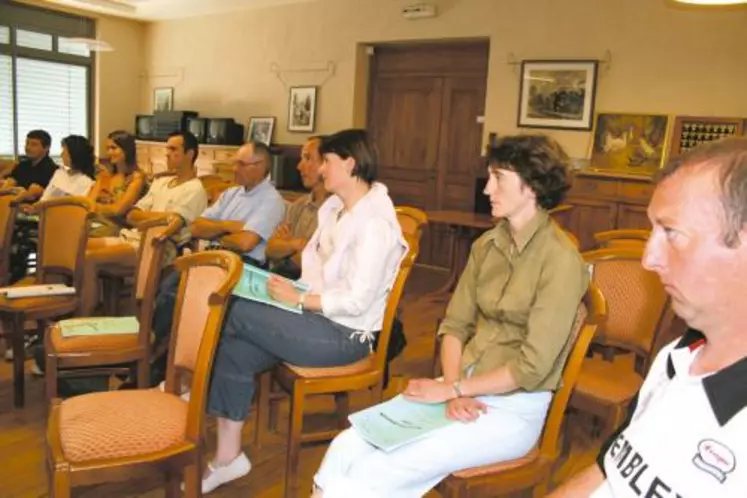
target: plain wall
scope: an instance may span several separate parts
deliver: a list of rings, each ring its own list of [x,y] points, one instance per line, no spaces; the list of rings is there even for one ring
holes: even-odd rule
[[[411,21],[401,18],[400,9],[411,2],[398,0],[323,0],[298,4],[148,24],[146,32],[141,110],[150,110],[153,87],[174,86],[175,109],[195,110],[206,116],[233,117],[246,125],[250,116],[276,116],[274,142],[301,143],[306,135],[287,132],[288,85],[320,85],[317,113],[317,132],[329,132],[365,122],[360,114],[365,106],[365,54],[360,44],[414,40],[489,38],[491,44],[484,134],[494,131],[502,135],[516,132],[520,68],[510,61],[526,59],[605,59],[608,52],[611,58],[600,66],[596,105],[600,111],[728,116],[747,116],[747,98],[742,87],[747,78],[744,50],[747,16],[746,9],[712,9],[676,7],[664,0],[436,0],[440,15],[433,19]],[[591,132],[546,130],[564,145],[573,157],[587,156]],[[334,74],[327,70],[329,61],[334,67]]]

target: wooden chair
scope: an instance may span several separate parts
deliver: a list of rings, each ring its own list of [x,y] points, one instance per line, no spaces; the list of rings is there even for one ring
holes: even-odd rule
[[[347,418],[349,411],[349,392],[370,389],[372,402],[381,402],[388,344],[401,296],[419,250],[420,237],[423,225],[427,219],[426,214],[415,208],[399,208],[397,215],[410,248],[402,262],[388,300],[376,351],[370,356],[354,364],[330,368],[308,368],[282,363],[273,370],[272,377],[283,390],[290,394],[290,418],[287,439],[287,453],[285,483],[285,497],[297,496],[297,470],[302,443],[329,441],[348,425]],[[336,429],[311,433],[302,433],[306,396],[323,395],[334,395],[338,425]],[[271,379],[264,374],[260,379],[257,397],[257,412],[255,434],[255,444],[260,447],[266,426],[274,426],[275,414],[270,412],[270,406],[273,401],[271,393]]]
[[[16,195],[9,192],[0,193],[0,287],[7,286],[9,282],[10,268],[10,257],[12,246],[13,230],[18,207],[15,201]]]
[[[8,299],[4,296],[0,296],[0,315],[5,333],[10,335],[14,357],[13,363],[14,381],[14,407],[24,407],[24,362],[25,358],[24,343],[24,323],[28,320],[42,322],[73,315],[78,310],[82,275],[84,251],[87,239],[88,220],[92,215],[92,201],[81,197],[63,197],[40,203],[39,237],[37,270],[34,277],[17,283],[16,286],[64,282],[74,287],[76,291],[74,295],[32,297],[28,298]],[[43,332],[44,328],[40,326],[38,331]]]
[[[136,368],[138,389],[148,388],[149,378],[151,335],[151,325],[156,294],[161,274],[164,249],[167,239],[181,228],[181,221],[176,215],[167,220],[154,220],[138,226],[142,233],[134,296],[140,330],[134,330],[129,334],[119,334],[96,336],[63,337],[58,323],[50,326],[45,336],[46,366],[45,370],[47,401],[57,397],[58,379],[62,377],[89,376],[98,372],[109,374],[119,370],[122,364],[133,363]],[[95,372],[89,367],[103,367]]]
[[[211,205],[216,201],[225,190],[232,187],[237,186],[233,181],[228,181],[218,175],[207,175],[199,177],[199,178],[202,183],[208,198],[208,204]]]
[[[669,306],[669,299],[657,275],[644,269],[641,263],[644,247],[640,245],[595,250],[584,253],[585,260],[593,266],[593,280],[603,292],[609,307],[608,318],[595,339],[592,350],[593,355],[585,360],[570,405],[574,408],[602,419],[603,423],[602,435],[609,434],[621,423],[629,403],[640,387],[652,357],[650,353],[658,335],[667,331],[673,319],[673,313]],[[622,353],[635,355],[635,369],[618,357]]]
[[[620,229],[598,232],[594,234],[594,238],[597,248],[626,247],[636,247],[645,245],[650,235],[650,230],[636,229]]]
[[[525,456],[505,462],[462,470],[454,473],[445,478],[436,488],[443,498],[491,497],[507,495],[532,488],[534,497],[539,498],[546,496],[553,467],[561,454],[561,435],[566,407],[577,380],[581,366],[591,341],[597,329],[604,321],[607,310],[605,299],[598,287],[592,283],[577,313],[572,334],[575,342],[566,362],[560,386],[556,392],[550,405],[544,428],[537,445]]]
[[[173,330],[170,340],[165,392],[158,390],[123,390],[88,394],[52,403],[47,432],[47,459],[51,497],[68,498],[73,487],[114,481],[127,480],[157,471],[167,473],[166,493],[171,497],[181,496],[180,485],[183,473],[186,497],[201,497],[202,456],[204,449],[203,435],[208,386],[214,353],[227,306],[227,301],[242,272],[242,263],[239,257],[226,251],[213,251],[179,258],[175,264],[181,275],[175,310]],[[186,372],[191,372],[191,395],[188,402],[181,399],[177,390]]]

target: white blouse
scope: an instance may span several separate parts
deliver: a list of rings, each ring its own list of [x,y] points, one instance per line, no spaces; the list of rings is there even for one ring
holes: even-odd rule
[[[342,200],[336,196],[330,197],[319,209],[319,223],[316,231],[302,253],[302,281],[310,285],[312,293],[321,295],[322,314],[335,322],[365,334],[381,329],[388,296],[407,248],[392,202],[383,184],[375,183],[369,192],[348,212],[343,211]]]
[[[43,201],[65,196],[86,196],[94,182],[91,178],[82,173],[64,168],[60,167],[55,172],[50,180],[39,201]]]

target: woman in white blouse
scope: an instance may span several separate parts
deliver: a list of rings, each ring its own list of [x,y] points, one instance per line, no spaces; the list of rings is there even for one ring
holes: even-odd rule
[[[62,140],[62,158],[63,166],[56,171],[41,196],[40,201],[66,196],[86,196],[94,182],[95,166],[95,158],[93,152],[93,148],[85,137],[77,135],[70,135]]]
[[[375,155],[364,130],[345,130],[323,139],[320,149],[323,160],[320,170],[326,189],[333,195],[320,207],[318,228],[302,253],[302,281],[311,286],[308,292],[300,292],[286,280],[273,277],[268,284],[268,293],[275,299],[300,308],[298,314],[260,303],[238,298],[233,303],[227,316],[214,363],[208,402],[208,413],[218,418],[218,442],[216,454],[203,476],[202,491],[206,493],[249,472],[252,466],[241,448],[241,433],[255,389],[255,375],[282,361],[303,366],[322,367],[337,366],[355,362],[370,354],[375,333],[381,328],[388,295],[407,247],[391,200],[384,185],[376,182],[377,166]]]

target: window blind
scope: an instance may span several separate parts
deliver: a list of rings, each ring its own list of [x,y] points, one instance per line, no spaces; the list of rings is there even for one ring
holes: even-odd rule
[[[52,140],[50,155],[57,158],[61,153],[61,139],[71,134],[88,135],[88,67],[70,64],[43,61],[18,57],[17,61],[16,80],[18,126],[16,135],[21,153],[26,135],[31,129],[43,129],[50,133]]]
[[[12,85],[12,61],[10,55],[0,55],[0,156],[14,156],[13,131],[13,108]]]

